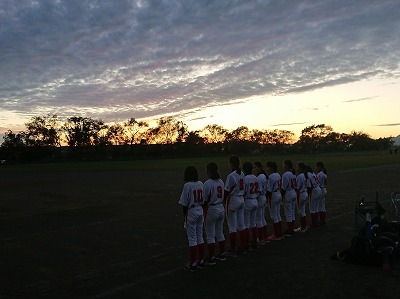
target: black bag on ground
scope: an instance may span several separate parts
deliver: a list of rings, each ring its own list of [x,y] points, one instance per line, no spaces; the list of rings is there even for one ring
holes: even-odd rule
[[[349,263],[367,265],[380,265],[380,261],[379,256],[376,251],[371,242],[367,237],[363,236],[356,236],[352,238],[351,243],[350,249],[346,253],[344,256],[344,260]]]

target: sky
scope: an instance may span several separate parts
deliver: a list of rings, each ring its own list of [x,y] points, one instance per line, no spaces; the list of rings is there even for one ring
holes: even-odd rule
[[[17,132],[25,129],[24,124],[34,116],[57,115],[59,119],[78,116],[100,119],[107,123],[124,122],[131,118],[148,121],[165,116],[171,116],[186,123],[190,130],[199,130],[212,123],[231,130],[241,126],[262,130],[289,130],[299,137],[302,129],[315,124],[327,124],[339,133],[364,132],[375,138],[400,135],[400,2],[396,0],[317,0],[309,1],[275,0],[244,1],[164,0],[153,1],[139,0],[98,1],[92,0],[1,0],[0,5],[0,133],[10,130]]]

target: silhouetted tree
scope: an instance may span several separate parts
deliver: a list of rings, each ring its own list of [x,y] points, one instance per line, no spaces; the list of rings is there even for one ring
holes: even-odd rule
[[[99,144],[106,145],[118,145],[123,144],[125,143],[124,134],[124,128],[121,124],[117,123],[107,126],[103,126],[103,129],[100,131],[104,131],[104,133],[100,138]]]
[[[89,117],[72,117],[67,119],[67,121],[62,128],[66,135],[67,142],[69,146],[84,146],[99,145],[99,131],[103,128],[104,124],[102,120],[95,120]]]
[[[131,144],[137,144],[141,143],[143,139],[146,139],[146,132],[149,125],[147,122],[143,121],[138,121],[134,118],[130,118],[127,122],[124,123],[124,129],[123,133],[125,142],[127,144],[133,145]]]
[[[349,134],[348,146],[350,150],[358,151],[361,150],[368,150],[377,149],[377,148],[374,141],[370,136],[369,134],[362,132],[360,132],[352,131],[350,135]]]
[[[26,146],[25,139],[25,132],[20,132],[16,134],[11,131],[12,130],[8,130],[5,133],[4,137],[3,135],[3,144],[2,142],[1,147],[8,148],[16,148]]]
[[[187,134],[185,142],[188,144],[197,145],[202,144],[206,143],[205,142],[204,138],[199,135],[199,131],[191,131]]]
[[[60,146],[60,130],[57,115],[47,115],[45,116],[37,116],[32,118],[30,122],[26,123],[25,125],[27,129],[26,133],[26,142],[28,146]]]
[[[202,129],[199,133],[199,135],[203,137],[205,141],[205,143],[221,143],[225,141],[227,130],[221,126],[220,125],[212,124],[213,125],[208,125]]]
[[[318,125],[314,125],[307,127],[302,130],[301,135],[298,141],[298,145],[304,150],[309,151],[321,150],[321,145],[323,145],[324,139],[325,138],[333,131],[331,126],[328,126],[324,124],[320,124]]]
[[[241,126],[237,128],[226,134],[226,142],[239,141],[251,141],[252,137],[251,136],[251,131],[249,131],[248,127],[244,126]]]
[[[166,144],[170,144],[183,141],[187,133],[187,126],[182,122],[175,119],[171,117],[163,117],[158,120],[157,127],[147,131],[148,136],[153,143]]]
[[[375,141],[376,145],[377,143],[378,149],[387,149],[393,147],[393,146],[395,142],[392,137],[386,137],[384,138],[379,138]]]

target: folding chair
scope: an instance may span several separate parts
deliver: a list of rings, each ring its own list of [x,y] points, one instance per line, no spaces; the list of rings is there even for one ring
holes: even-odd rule
[[[391,199],[390,197],[391,205],[391,211],[396,217],[400,217],[400,191],[395,191],[391,193]]]
[[[360,227],[359,226],[359,222],[360,218],[362,220],[363,224],[367,222],[367,220],[370,221],[376,215],[377,209],[377,204],[379,204],[378,199],[378,194],[375,201],[369,201],[365,200],[364,196],[361,197],[361,199],[356,201],[355,204],[355,210],[354,208],[355,216],[355,230],[358,231]]]

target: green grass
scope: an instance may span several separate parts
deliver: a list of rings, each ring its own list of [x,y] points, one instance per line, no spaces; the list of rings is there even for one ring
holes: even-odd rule
[[[6,172],[11,171],[36,172],[39,171],[103,171],[107,170],[112,171],[119,171],[148,169],[161,170],[183,170],[186,166],[191,165],[196,166],[201,171],[205,168],[208,162],[212,161],[217,163],[221,171],[227,171],[229,167],[228,162],[228,156],[216,156],[214,157],[182,158],[148,159],[144,160],[114,161],[75,162],[65,163],[29,164],[5,165],[0,165],[0,171]],[[268,161],[277,161],[279,170],[284,159],[291,159],[294,163],[303,162],[314,167],[316,161],[323,161],[328,171],[334,171],[361,168],[400,163],[400,155],[391,155],[387,152],[375,152],[340,153],[318,154],[269,155],[241,156],[241,161],[251,161],[249,162],[259,161],[264,164]]]

